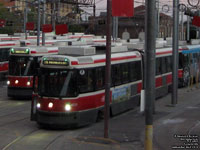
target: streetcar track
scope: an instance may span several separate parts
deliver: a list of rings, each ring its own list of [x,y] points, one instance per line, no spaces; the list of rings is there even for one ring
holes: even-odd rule
[[[9,116],[15,114],[22,112],[24,112],[24,110],[20,110],[22,111],[17,111],[10,113],[0,116],[0,118]]]
[[[5,124],[0,124],[0,127],[7,126],[9,125],[7,124],[11,124],[16,122],[25,120],[29,118],[30,117],[26,117],[21,119],[20,119],[8,122],[4,123]]]
[[[41,129],[37,129],[33,130],[30,132],[22,136],[16,138],[11,142],[4,147],[3,148],[2,150],[7,150],[7,148],[8,148],[20,140],[29,135],[30,135],[35,132],[40,130]]]
[[[44,150],[48,150],[54,142],[58,140],[60,138],[64,136],[65,135],[61,134],[56,137],[48,144],[47,145],[44,149]]]

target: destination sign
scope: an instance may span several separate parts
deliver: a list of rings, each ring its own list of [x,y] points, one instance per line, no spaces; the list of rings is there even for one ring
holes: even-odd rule
[[[68,61],[64,61],[50,60],[44,60],[43,63],[45,65],[59,65],[68,66],[69,65]]]
[[[29,49],[11,49],[11,53],[14,54],[29,54]]]

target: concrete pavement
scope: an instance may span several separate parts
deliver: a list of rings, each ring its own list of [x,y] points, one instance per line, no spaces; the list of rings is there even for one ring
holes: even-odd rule
[[[199,149],[200,125],[200,90],[196,89],[188,92],[186,88],[179,90],[179,97],[178,104],[174,107],[170,107],[169,105],[171,102],[171,96],[170,94],[165,97],[160,99],[156,101],[156,113],[154,116],[154,132],[153,130],[154,136],[154,150],[186,149],[193,149],[191,150]],[[88,150],[140,150],[144,150],[144,139],[145,117],[140,113],[138,108],[135,110],[133,110],[113,118],[110,120],[109,129],[109,139],[104,139],[103,136],[104,130],[103,125],[103,121],[99,123],[93,124],[87,131],[82,133],[76,137],[66,139],[67,142],[63,145],[63,149]]]

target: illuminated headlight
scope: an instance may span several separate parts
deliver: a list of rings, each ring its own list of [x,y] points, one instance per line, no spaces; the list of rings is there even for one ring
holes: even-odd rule
[[[7,85],[10,85],[10,81],[7,81]]]
[[[15,84],[18,84],[20,82],[17,80],[15,80]]]
[[[49,108],[52,108],[53,107],[53,103],[51,101],[48,105]]]
[[[40,103],[37,103],[37,107],[38,109],[42,106],[41,105]]]
[[[27,84],[27,86],[30,86],[30,81],[28,81]]]
[[[71,109],[71,105],[70,104],[66,104],[65,107],[65,108],[66,111],[70,111]]]

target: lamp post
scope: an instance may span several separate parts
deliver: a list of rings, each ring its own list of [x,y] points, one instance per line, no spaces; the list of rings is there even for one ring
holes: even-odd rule
[[[37,23],[38,21],[37,26],[37,46],[40,46],[40,2],[42,1],[38,0],[38,17],[37,21],[38,19]]]
[[[28,6],[27,1],[25,1],[25,5],[24,14],[24,27],[25,39],[27,39],[27,33],[26,26],[27,20]]]

